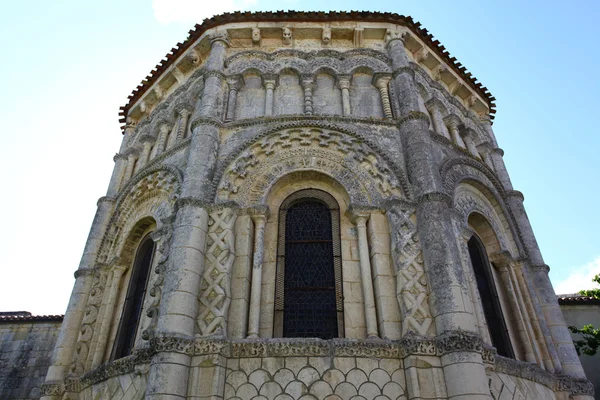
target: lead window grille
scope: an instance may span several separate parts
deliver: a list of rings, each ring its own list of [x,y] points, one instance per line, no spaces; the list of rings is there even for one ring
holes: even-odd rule
[[[499,355],[514,358],[514,354],[511,345],[509,335],[502,311],[497,291],[494,282],[491,266],[487,258],[484,246],[479,238],[474,235],[468,242],[468,248],[482,304],[484,314],[492,342],[492,345],[496,348]]]
[[[294,193],[284,201],[279,212],[279,228],[275,320],[275,337],[313,337],[328,339],[343,336],[343,310],[339,207],[334,198],[325,192],[313,188]]]
[[[140,320],[147,284],[149,273],[153,258],[155,246],[154,241],[147,235],[142,241],[137,251],[133,267],[117,335],[113,352],[113,359],[117,359],[130,355],[135,343],[136,334]]]

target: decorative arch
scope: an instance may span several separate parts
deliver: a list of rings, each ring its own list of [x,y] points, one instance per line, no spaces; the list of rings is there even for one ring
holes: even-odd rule
[[[523,251],[520,233],[511,212],[505,205],[506,194],[502,185],[488,167],[477,161],[466,158],[459,158],[446,161],[440,169],[443,184],[446,192],[454,195],[457,208],[462,210],[462,214],[465,222],[468,217],[467,210],[473,211],[476,203],[480,205],[479,211],[490,220],[499,221],[496,232],[506,232],[505,244],[512,242],[511,253],[516,256]],[[457,189],[461,183],[467,183],[478,193],[479,202],[471,200],[461,200],[462,206],[458,206],[456,198]],[[508,246],[504,250],[509,250]]]
[[[218,202],[235,201],[243,207],[254,205],[263,204],[270,187],[281,177],[295,171],[318,171],[337,180],[345,187],[354,203],[370,205],[377,204],[384,200],[410,198],[408,186],[404,180],[397,177],[383,158],[368,145],[358,138],[336,130],[319,127],[301,127],[279,129],[251,143],[226,165],[223,172],[217,174],[215,182],[217,190],[216,198]]]
[[[136,224],[146,218],[152,218],[157,224],[161,224],[163,219],[170,217],[174,211],[174,204],[179,192],[182,181],[182,175],[177,168],[163,165],[145,170],[126,185],[116,199],[115,210],[108,225],[108,229],[103,238],[96,262],[106,263],[111,261],[113,257],[124,254],[123,250],[128,236],[135,228]]]

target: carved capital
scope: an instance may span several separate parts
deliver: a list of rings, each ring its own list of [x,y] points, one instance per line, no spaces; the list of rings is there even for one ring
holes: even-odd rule
[[[171,131],[172,127],[173,126],[169,123],[162,123],[159,129],[161,134],[167,134]]]
[[[462,123],[461,119],[457,116],[453,114],[451,114],[443,118],[444,123],[452,130],[453,129],[458,129],[458,128]]]
[[[262,80],[264,87],[268,90],[274,90],[278,83],[278,75],[276,74],[265,74],[263,75],[262,76]]]
[[[471,128],[462,128],[464,129],[460,129],[459,134],[462,138],[470,137],[474,140],[477,136],[477,134],[475,130]]]
[[[314,84],[315,79],[313,75],[311,74],[302,74],[300,80],[301,85],[303,89],[312,89]]]
[[[124,154],[118,153],[117,152],[113,158],[114,163],[115,162],[119,160],[127,160],[127,156]]]
[[[521,201],[522,202],[524,201],[524,197],[523,193],[517,190],[509,190],[507,191],[506,192],[506,196],[509,198],[515,198]]]
[[[144,143],[145,144],[154,142],[156,138],[153,136],[149,134],[144,134],[140,136],[139,141],[140,143]]]
[[[103,203],[114,203],[115,199],[114,197],[102,196],[97,201],[97,206],[98,206]]]
[[[432,97],[432,98],[426,101],[425,104],[426,108],[432,113],[437,110],[439,113],[439,111],[442,107],[443,103],[437,98],[436,97]]]
[[[350,75],[342,74],[337,76],[337,83],[339,88],[343,90],[344,89],[349,89],[350,87],[350,83],[351,77]]]
[[[227,77],[227,82],[230,90],[238,91],[244,84],[243,76],[239,74],[238,75],[234,75],[230,76]]]
[[[92,269],[87,268],[83,269],[79,269],[74,272],[74,276],[76,280],[77,279],[80,277],[84,277],[91,276],[94,272],[94,270]]]
[[[541,264],[537,265],[531,265],[529,266],[529,270],[535,273],[538,272],[546,273],[547,275],[550,271],[550,267],[548,265],[544,264]]]
[[[385,37],[386,45],[388,45],[394,41],[399,41],[403,43],[409,38],[409,33],[405,31],[389,29],[388,30],[387,28]]]
[[[215,45],[217,43],[223,43],[227,48],[230,44],[230,41],[227,32],[216,32],[209,35],[209,39],[211,44],[211,47]]]
[[[379,89],[383,88],[387,88],[388,83],[389,83],[392,78],[392,74],[390,73],[375,73],[373,76],[373,82],[372,80],[373,85]]]
[[[270,214],[269,207],[265,205],[261,206],[252,207],[248,209],[248,213],[255,222],[260,221],[266,221],[268,218]]]
[[[495,154],[499,154],[502,158],[504,155],[504,151],[500,148],[495,148],[491,151]]]

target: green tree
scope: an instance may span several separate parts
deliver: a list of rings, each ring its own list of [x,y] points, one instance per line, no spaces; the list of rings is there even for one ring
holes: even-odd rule
[[[581,328],[573,326],[569,326],[569,330],[574,333],[580,334],[582,338],[573,342],[577,351],[578,355],[584,354],[592,356],[596,354],[600,346],[600,328],[594,328],[593,325],[589,324]],[[600,300],[600,288],[594,288],[596,289],[582,290],[578,293],[582,295],[595,298]],[[600,284],[600,274],[591,279],[594,283]]]

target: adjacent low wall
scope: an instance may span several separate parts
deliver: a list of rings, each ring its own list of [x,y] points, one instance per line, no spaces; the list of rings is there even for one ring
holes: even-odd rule
[[[36,399],[40,397],[40,386],[44,381],[51,359],[52,352],[57,338],[62,320],[62,316],[33,316],[29,313],[0,313],[0,399]]]

